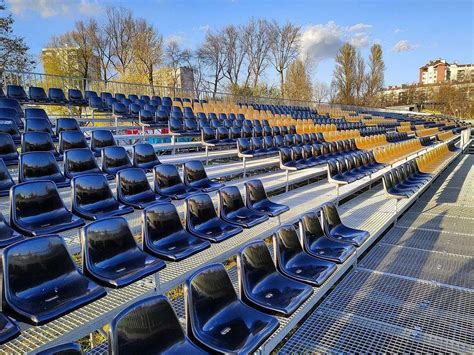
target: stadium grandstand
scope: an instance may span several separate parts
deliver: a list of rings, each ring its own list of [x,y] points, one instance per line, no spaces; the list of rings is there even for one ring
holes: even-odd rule
[[[141,85],[88,82],[67,78],[5,71],[0,96],[0,220],[1,274],[0,353],[86,354],[183,353],[300,353],[323,352],[352,353],[473,353],[473,322],[474,152],[470,124],[447,116],[392,111],[374,108],[210,94]]]

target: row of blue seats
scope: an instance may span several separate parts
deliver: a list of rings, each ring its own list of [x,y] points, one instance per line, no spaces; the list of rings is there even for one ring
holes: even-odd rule
[[[265,242],[253,242],[244,246],[237,255],[239,284],[241,288],[239,299],[222,264],[207,265],[189,277],[185,285],[187,336],[183,332],[170,304],[164,296],[156,296],[142,300],[119,313],[109,326],[109,350],[115,353],[133,353],[143,348],[144,344],[149,348],[165,351],[176,350],[194,353],[211,351],[245,353],[252,352],[278,327],[278,321],[272,315],[289,316],[313,293],[311,286],[320,286],[336,269],[336,262],[344,262],[369,236],[368,232],[347,227],[342,222],[333,204],[323,206],[321,215],[322,227],[316,213],[305,215],[301,221],[305,240],[316,240],[318,255],[313,255],[300,244],[297,232],[293,226],[282,226],[273,236],[276,263],[274,263]],[[77,270],[61,238],[56,235],[22,241],[3,249],[3,259],[7,266],[21,262],[26,266],[20,269],[7,267],[2,280],[14,275],[16,280],[29,279],[28,283],[9,283],[4,291],[7,295],[16,294],[15,298],[4,298],[4,312],[14,318],[36,324],[42,324],[104,296],[106,292],[102,285],[110,286],[109,282],[114,268],[123,267],[123,262],[135,260],[132,269],[138,264],[147,265],[141,268],[136,280],[158,271],[164,266],[162,261],[140,250],[137,246],[125,221],[118,217],[92,223],[83,229],[83,275]],[[18,335],[20,329],[10,320],[6,319],[9,323],[9,330],[2,342]],[[27,302],[20,296],[25,289],[32,290],[36,303]],[[42,307],[54,288],[55,299],[48,302],[48,313],[42,312]],[[57,281],[67,273],[69,282],[65,285]],[[248,326],[235,329],[235,320]],[[158,323],[153,327],[143,327],[143,322]],[[38,286],[42,286],[43,292],[34,293]],[[66,349],[68,345],[61,345],[58,349]],[[108,261],[107,268],[103,267],[104,261]],[[77,346],[69,347],[78,351]]]
[[[348,184],[368,176],[385,167],[384,164],[376,162],[373,156],[366,152],[357,152],[359,153],[348,155],[342,155],[333,160],[329,160],[327,163],[328,167],[328,181],[339,184]]]
[[[419,169],[415,159],[413,159],[386,173],[383,177],[383,183],[386,194],[387,194],[398,199],[410,197],[421,187],[432,178],[432,174],[421,172]]]

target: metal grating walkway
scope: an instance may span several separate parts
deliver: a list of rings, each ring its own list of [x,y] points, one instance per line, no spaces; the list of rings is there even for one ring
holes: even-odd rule
[[[474,239],[474,167],[474,155],[465,155],[445,171],[397,223],[345,278],[299,327],[279,348],[279,353],[309,353],[313,352],[350,353],[474,353],[474,347]]]

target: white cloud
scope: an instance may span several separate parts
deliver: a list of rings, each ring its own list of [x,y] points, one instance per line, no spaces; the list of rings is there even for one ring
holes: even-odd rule
[[[349,31],[352,32],[367,30],[373,27],[372,26],[372,25],[362,23],[358,23],[358,24],[353,25],[348,28]]]
[[[47,18],[57,16],[74,16],[78,14],[83,15],[95,15],[101,12],[103,9],[97,0],[22,0],[7,0],[12,11],[16,15],[23,15],[30,12],[37,13],[43,18]]]
[[[165,38],[165,42],[168,43],[175,41],[179,46],[180,45],[184,42],[184,37],[182,35],[178,34],[172,34]]]
[[[211,27],[209,24],[205,24],[207,25],[202,25],[198,27],[198,30],[206,33],[209,31],[210,31]]]
[[[79,5],[79,12],[84,15],[96,15],[96,14],[101,12],[104,10],[97,0],[90,0],[92,1],[86,0],[81,0],[80,4]]]
[[[398,33],[405,32],[405,30],[404,29],[396,28],[394,31],[394,33]]]
[[[368,45],[369,41],[369,35],[365,33],[357,33],[352,37],[351,42],[351,44],[356,47],[358,48],[365,47]]]
[[[338,52],[343,43],[347,41],[357,47],[366,47],[370,41],[370,34],[366,31],[373,26],[361,23],[346,27],[338,25],[333,20],[325,24],[311,25],[304,28],[301,38],[301,50],[300,54],[303,60],[309,60],[317,64],[319,62],[325,59],[334,58]],[[356,34],[352,32],[357,31]]]
[[[392,50],[398,53],[408,51],[410,51],[419,46],[410,44],[408,40],[400,40],[400,41],[396,43]]]

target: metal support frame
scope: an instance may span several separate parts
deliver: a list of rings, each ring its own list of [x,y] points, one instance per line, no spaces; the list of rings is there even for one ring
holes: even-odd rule
[[[289,171],[290,170],[286,169],[286,178],[285,191],[288,192],[289,190]]]
[[[205,145],[205,151],[206,157],[205,164],[208,165],[209,163],[209,146],[207,145]]]
[[[244,155],[243,160],[243,178],[247,177],[246,176],[246,158]]]

